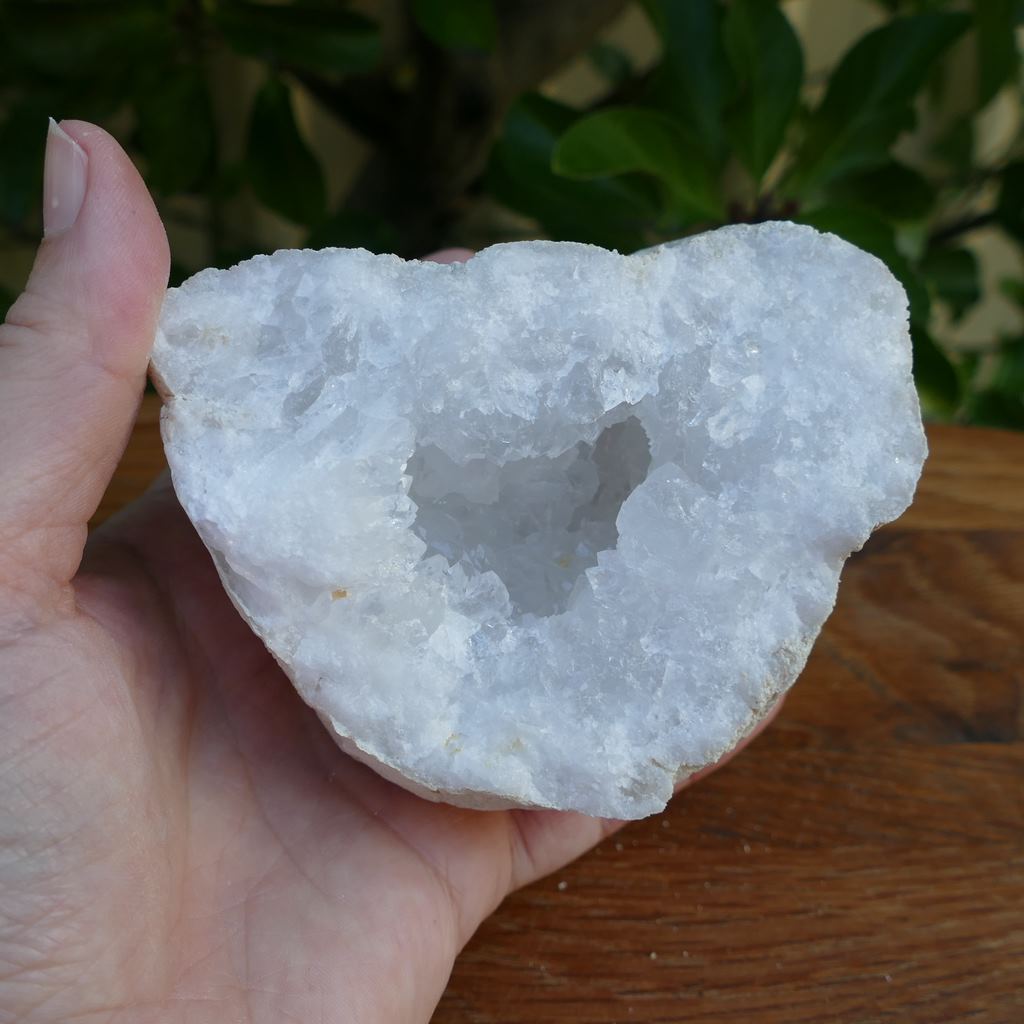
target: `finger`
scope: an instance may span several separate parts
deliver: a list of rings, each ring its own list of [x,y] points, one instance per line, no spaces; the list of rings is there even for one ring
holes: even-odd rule
[[[771,725],[783,707],[785,694],[777,699],[775,703],[749,733],[740,740],[738,744],[729,751],[718,761],[680,780],[675,789],[676,794],[711,774],[729,762],[753,742]]]
[[[517,810],[509,812],[513,864],[510,892],[556,871],[629,823],[623,820],[590,817],[581,814],[552,811]],[[719,761],[682,780],[675,788],[677,793],[722,767],[749,745],[769,726],[781,709],[783,702],[781,697],[758,725]]]
[[[91,124],[73,121],[49,127],[44,180],[44,237],[24,293],[16,300],[0,330],[0,547],[0,580],[10,582],[5,572],[18,571],[20,590],[38,600],[73,577],[85,541],[86,523],[99,502],[125,444],[143,387],[146,367],[169,271],[168,245],[158,215],[137,171],[112,137]]]
[[[459,247],[461,248],[450,248],[437,251],[425,257],[424,260],[444,264],[448,264],[468,261],[475,254],[473,250]]]

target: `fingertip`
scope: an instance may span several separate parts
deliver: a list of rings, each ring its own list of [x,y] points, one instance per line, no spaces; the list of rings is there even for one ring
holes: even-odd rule
[[[79,286],[78,306],[94,325],[105,326],[111,339],[151,334],[169,277],[170,255],[166,234],[152,199],[137,169],[117,141],[101,127],[81,120],[62,120],[57,127],[86,152],[88,173],[84,202],[73,229],[66,234],[67,256],[73,261]]]
[[[757,739],[773,722],[783,707],[785,700],[785,693],[776,698],[773,704],[747,735],[742,738],[733,748],[728,751],[716,762],[680,779],[674,787],[674,793],[678,793],[682,790],[706,777],[725,765]]]
[[[442,264],[450,264],[454,263],[465,262],[472,258],[476,254],[473,250],[461,247],[455,247],[437,251],[425,257],[426,261],[434,262]]]
[[[77,220],[85,195],[88,172],[88,159],[85,150],[50,117],[47,135],[43,197],[43,218],[44,238],[51,241],[72,228]]]
[[[70,120],[49,125],[43,195],[45,236],[24,291],[10,308],[0,332],[0,435],[4,440],[4,457],[0,470],[0,532],[10,526],[14,536],[45,539],[23,541],[22,562],[64,587],[79,561],[86,524],[99,501],[125,443],[138,406],[168,276],[170,252],[159,216],[140,176],[123,150],[108,133],[90,123]]]

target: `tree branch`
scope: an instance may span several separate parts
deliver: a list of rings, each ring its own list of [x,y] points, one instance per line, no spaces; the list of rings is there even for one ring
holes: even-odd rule
[[[499,43],[493,54],[454,52],[440,47],[421,34],[410,20],[405,27],[406,49],[394,59],[393,68],[411,60],[416,70],[411,89],[400,92],[391,85],[389,70],[336,85],[300,73],[295,76],[322,102],[378,147],[354,186],[347,206],[385,218],[399,227],[401,254],[419,255],[449,240],[447,234],[458,212],[459,201],[483,172],[495,137],[510,105],[523,93],[535,87],[585,47],[592,36],[624,8],[627,0],[495,0]]]
[[[505,99],[512,99],[537,85],[583,49],[584,44],[625,8],[625,0],[499,0],[497,6],[503,86]]]
[[[968,214],[958,219],[937,227],[929,234],[928,243],[929,248],[942,245],[972,231],[988,226],[995,222],[996,214],[995,210],[991,210]]]
[[[333,82],[307,70],[286,66],[285,70],[317,100],[369,142],[377,145],[386,146],[393,144],[395,135],[394,128],[400,117],[404,98],[390,83],[387,71],[350,77],[340,82]]]
[[[603,97],[596,105],[596,109],[602,109],[638,103],[642,101],[649,91],[654,75],[654,69],[629,77]]]

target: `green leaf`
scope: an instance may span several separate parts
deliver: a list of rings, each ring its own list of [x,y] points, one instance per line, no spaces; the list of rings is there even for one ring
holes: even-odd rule
[[[47,130],[47,114],[32,98],[12,108],[0,127],[0,217],[6,224],[21,225],[29,215],[39,211],[42,195],[42,172]]]
[[[311,232],[305,243],[307,247],[317,249],[328,247],[361,248],[377,253],[389,253],[394,251],[399,243],[399,234],[393,225],[378,217],[366,213],[341,209]]]
[[[862,209],[834,206],[825,206],[799,217],[800,222],[837,235],[881,259],[907,292],[911,322],[922,326],[928,323],[930,312],[930,301],[927,289],[908,260],[897,248],[893,226]]]
[[[835,181],[827,190],[829,200],[838,204],[859,206],[870,210],[887,220],[898,222],[920,221],[927,217],[935,205],[936,197],[935,190],[921,174],[906,165],[893,161],[876,169],[848,176]]]
[[[979,267],[975,255],[967,248],[939,248],[927,253],[919,265],[919,269],[941,299],[949,305],[954,322],[958,320],[981,298],[981,288]]]
[[[486,51],[493,50],[497,42],[497,23],[492,0],[413,0],[412,7],[413,17],[421,31],[440,46],[453,50]]]
[[[954,13],[927,13],[895,19],[863,37],[846,53],[830,80],[825,98],[812,115],[788,187],[793,192],[806,193],[844,174],[884,164],[890,146],[902,131],[914,125],[912,101],[925,82],[936,58],[970,25],[969,15]]]
[[[634,172],[650,174],[663,182],[669,191],[674,207],[685,215],[721,218],[723,210],[715,179],[702,155],[673,119],[656,111],[640,108],[621,107],[607,109],[585,116],[572,125],[559,141],[554,154],[552,166],[556,172],[567,177],[586,180]]]
[[[215,130],[210,99],[200,68],[194,64],[166,70],[161,88],[149,90],[139,98],[137,105],[139,147],[147,161],[146,182],[157,192],[168,195],[183,191],[194,185],[211,167],[214,151]]]
[[[632,61],[628,54],[619,47],[604,41],[597,41],[587,52],[587,58],[593,68],[613,86],[619,85],[633,76],[634,72]]]
[[[961,397],[961,383],[959,374],[949,358],[922,325],[916,324],[911,326],[911,337],[913,349],[913,372],[915,383],[926,409],[937,415],[945,417],[951,416],[959,406]]]
[[[1000,292],[1004,295],[1012,302],[1024,309],[1024,280],[1009,278],[1003,278],[1000,282],[999,286]]]
[[[229,162],[220,162],[216,168],[215,173],[207,188],[208,193],[211,197],[222,201],[230,199],[239,194],[245,186],[247,175],[247,168],[244,158]]]
[[[126,75],[132,67],[165,53],[172,39],[172,30],[165,5],[129,0],[94,0],[88,3],[72,0],[41,3],[36,0],[9,0],[0,6],[0,37],[3,41],[4,59],[23,74],[63,80],[99,75],[108,81],[115,75]]]
[[[723,112],[730,89],[730,71],[721,33],[722,8],[718,0],[645,0],[645,6],[663,42],[664,57],[652,83],[650,99],[673,115],[692,139],[692,147],[713,167],[718,168],[724,163],[728,150]]]
[[[959,352],[959,368],[963,389],[968,392],[977,381],[982,362],[982,352],[975,350]]]
[[[376,24],[364,16],[329,3],[265,4],[242,0],[229,0],[216,4],[213,17],[217,26],[233,48],[242,53],[258,58],[275,66],[286,66],[331,73],[366,71],[375,66],[380,58],[380,38]]]
[[[1003,339],[997,351],[991,382],[992,387],[1024,401],[1024,336],[1019,337]]]
[[[10,307],[18,296],[13,291],[0,284],[0,323],[2,323]]]
[[[1016,41],[1016,26],[1018,11],[1018,0],[973,0],[976,37],[978,73],[978,91],[977,104],[980,109],[1019,71],[1019,57]]]
[[[551,163],[557,141],[578,116],[578,111],[534,93],[515,102],[507,115],[500,138],[493,149],[484,182],[488,193],[507,207],[539,221],[546,233],[554,239],[588,242],[628,253],[649,243],[646,228],[659,216],[658,202],[649,179],[627,176],[610,180],[571,181],[552,172]]]
[[[953,121],[947,130],[936,139],[932,147],[933,153],[961,177],[968,177],[972,170],[975,128],[973,116],[966,115]]]
[[[782,144],[787,126],[796,108],[803,79],[803,55],[800,43],[788,19],[773,0],[736,0],[729,9],[724,21],[724,37],[736,84],[736,90],[728,121],[729,135],[736,153],[756,180],[760,181]]]
[[[290,93],[282,81],[271,76],[256,95],[250,120],[246,160],[249,180],[258,198],[276,212],[297,223],[312,225],[322,220],[325,204],[325,187],[321,168],[300,134],[293,115]]]
[[[1024,397],[1013,395],[994,389],[985,389],[971,396],[967,403],[965,411],[965,420],[974,425],[1019,430],[1024,430]]]
[[[1024,243],[1024,161],[1018,161],[1008,165],[1003,172],[996,212],[997,223],[1009,234],[1019,242]]]
[[[169,280],[169,287],[178,287],[186,280],[194,274],[198,268],[183,264],[177,260],[172,256],[170,267]]]
[[[213,254],[211,265],[220,269],[228,269],[256,255],[265,253],[265,248],[257,244],[232,240],[227,244],[218,248]]]

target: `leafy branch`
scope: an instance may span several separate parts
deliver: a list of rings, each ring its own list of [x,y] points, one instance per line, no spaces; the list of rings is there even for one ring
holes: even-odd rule
[[[366,246],[416,256],[445,244],[477,244],[522,233],[585,241],[627,251],[728,222],[797,219],[837,233],[883,259],[910,295],[916,379],[931,415],[1024,427],[1024,337],[992,337],[979,355],[958,352],[941,325],[964,320],[986,297],[973,244],[981,227],[999,231],[1020,251],[1024,243],[1024,161],[1017,141],[983,167],[974,157],[974,130],[981,109],[1020,79],[1018,0],[885,0],[880,25],[853,42],[834,68],[809,72],[786,4],[773,0],[405,0],[356,8],[310,0],[97,0],[87,5],[70,0],[8,0],[0,8],[5,57],[0,72],[0,242],[27,246],[37,239],[44,115],[81,116],[115,126],[139,162],[170,224],[204,240],[202,262],[191,266],[176,252],[175,275],[243,258],[257,249],[252,202],[301,228],[308,245]],[[337,205],[328,204],[332,171],[305,131],[306,98],[323,115],[363,137],[370,154]],[[923,159],[905,157],[901,140],[934,111],[941,83],[951,81],[953,48],[974,50],[975,79],[956,82],[971,110],[950,125]],[[215,113],[239,108],[223,59],[230,52],[258,68],[255,95],[244,110],[242,158],[226,153]],[[659,49],[640,69],[601,32],[623,12],[639,5],[657,36]],[[605,78],[607,86],[594,102],[579,107],[552,99],[546,84],[550,76],[580,59]],[[1003,291],[1024,312],[1024,265]]]

